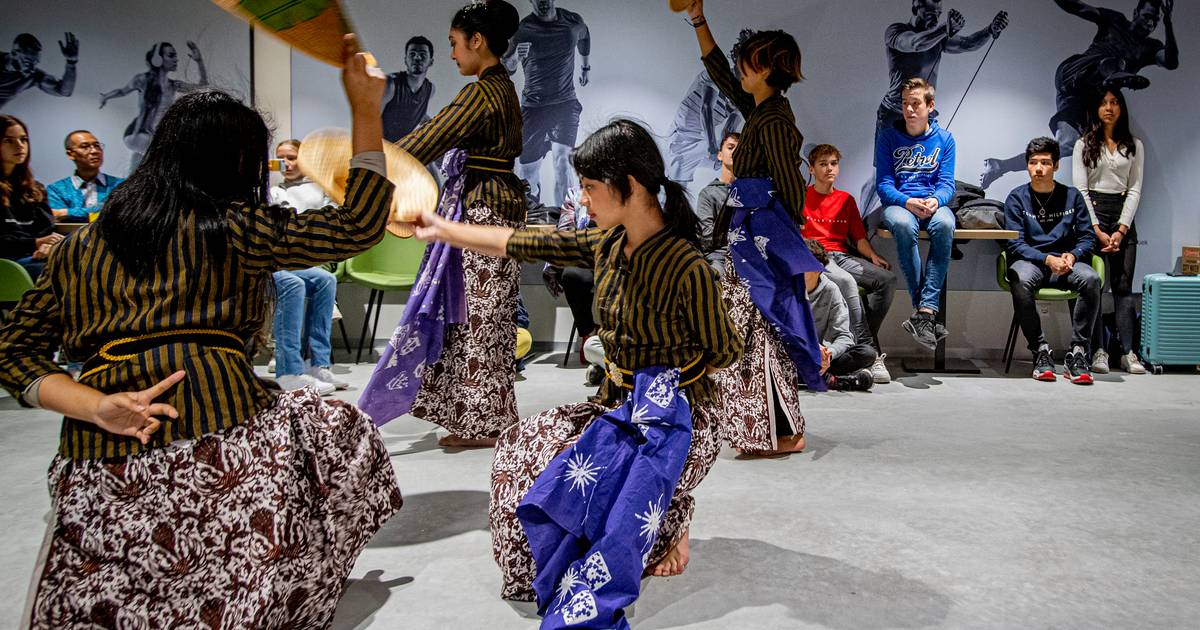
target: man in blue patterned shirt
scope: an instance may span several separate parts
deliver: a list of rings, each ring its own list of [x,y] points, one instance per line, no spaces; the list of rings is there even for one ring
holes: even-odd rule
[[[98,213],[110,193],[124,179],[100,172],[104,157],[104,147],[90,131],[76,130],[67,135],[64,142],[67,157],[75,164],[75,172],[71,176],[58,180],[48,187],[48,203],[56,218],[61,221],[86,220],[90,214]]]

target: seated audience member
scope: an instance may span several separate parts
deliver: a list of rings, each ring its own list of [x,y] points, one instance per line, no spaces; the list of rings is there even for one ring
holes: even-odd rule
[[[906,280],[915,313],[901,325],[918,343],[932,350],[947,334],[945,327],[934,320],[950,263],[955,217],[946,205],[954,194],[955,143],[953,137],[929,117],[935,106],[933,86],[923,79],[913,77],[902,85],[903,123],[881,131],[876,144],[876,168],[877,192],[884,206],[881,226],[890,231],[895,241],[900,268]],[[923,272],[917,237],[922,229],[928,232],[930,244],[928,259]]]
[[[546,264],[543,270],[543,280],[549,292],[555,297],[563,295],[572,313],[573,320],[580,339],[580,362],[586,362],[583,351],[584,344],[594,331],[595,325],[592,313],[592,304],[594,293],[594,276],[592,270],[575,267],[561,268]],[[578,191],[573,189],[568,194],[561,209],[556,228],[559,232],[595,227],[595,223],[591,220],[586,211],[580,209]]]
[[[868,391],[874,383],[871,367],[878,356],[874,348],[867,344],[857,342],[850,330],[848,309],[839,289],[828,277],[828,272],[805,272],[807,295],[816,329],[822,340],[822,369],[830,389],[857,391]],[[805,239],[810,251],[823,264],[828,262],[827,254],[821,244],[811,239]]]
[[[734,179],[733,170],[733,154],[741,140],[740,132],[727,132],[722,140],[716,157],[721,165],[721,170],[717,178],[702,189],[698,196],[695,212],[699,220],[699,230],[702,250],[711,264],[720,272],[725,258],[722,251],[714,251],[712,246],[714,225],[717,217],[725,205]]]
[[[30,167],[30,146],[27,128],[20,120],[8,115],[0,115],[0,181],[0,257],[16,261],[26,269],[35,283],[45,267],[46,261],[53,247],[64,237],[54,232],[54,220],[46,201],[46,192],[42,184],[36,181]]]
[[[888,383],[891,379],[878,340],[879,330],[892,302],[897,279],[890,269],[890,264],[873,250],[856,202],[849,193],[834,188],[840,169],[841,152],[830,144],[820,144],[810,151],[808,158],[814,183],[808,187],[805,199],[806,222],[802,230],[803,237],[821,243],[828,255],[827,269],[829,277],[838,287],[848,307],[852,332],[858,343],[873,345],[878,355],[871,369],[875,384]],[[859,286],[867,292],[865,308],[859,292]]]
[[[291,207],[301,213],[306,210],[322,208],[332,203],[321,187],[307,179],[299,169],[297,163],[301,140],[289,139],[280,143],[276,149],[276,156],[281,164],[282,183],[271,188],[270,192],[273,204]]]
[[[332,372],[331,336],[337,285],[336,276],[321,267],[313,267],[308,269],[273,272],[276,294],[273,321],[273,336],[275,341],[274,364],[276,380],[283,389],[293,391],[309,385],[325,396],[350,385]],[[323,207],[329,203],[320,187],[304,178],[296,166],[300,141],[286,140],[278,145],[276,155],[283,163],[284,184],[270,188],[272,204],[290,207],[300,212]],[[303,345],[306,339],[309,353],[309,363],[306,367],[303,356]]]
[[[1096,243],[1087,207],[1079,190],[1054,181],[1054,174],[1059,168],[1060,144],[1052,138],[1041,137],[1030,141],[1025,152],[1030,183],[1016,188],[1008,196],[1005,206],[1006,227],[1019,235],[1007,243],[1008,275],[1015,313],[1034,359],[1033,378],[1044,381],[1055,381],[1055,365],[1051,357],[1051,348],[1044,338],[1034,295],[1039,288],[1052,287],[1074,291],[1079,293],[1072,316],[1072,341],[1064,360],[1064,377],[1079,385],[1093,383],[1089,367],[1089,343],[1092,329],[1099,312],[1101,293],[1100,275],[1088,264]]]
[[[71,176],[58,180],[48,187],[48,204],[58,221],[76,222],[92,219],[100,210],[109,194],[124,179],[101,172],[104,159],[104,147],[90,131],[76,130],[67,135],[64,141],[66,156],[75,164],[75,171]]]

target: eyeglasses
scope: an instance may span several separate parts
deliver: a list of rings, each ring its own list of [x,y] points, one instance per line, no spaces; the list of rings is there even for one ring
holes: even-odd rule
[[[106,145],[100,142],[90,142],[76,145],[73,149],[84,152],[88,152],[94,149],[102,151]]]

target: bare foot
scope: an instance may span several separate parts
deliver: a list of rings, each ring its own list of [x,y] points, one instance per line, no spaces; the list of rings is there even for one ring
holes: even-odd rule
[[[801,434],[796,435],[780,437],[778,441],[778,448],[774,454],[794,453],[798,453],[802,452],[806,445],[805,435]]]
[[[682,574],[685,570],[689,561],[689,532],[685,531],[676,546],[670,550],[664,558],[647,569],[646,574],[657,577],[670,577]]]
[[[495,446],[496,442],[496,438],[487,438],[471,439],[451,434],[438,439],[438,446],[445,448],[491,448]]]

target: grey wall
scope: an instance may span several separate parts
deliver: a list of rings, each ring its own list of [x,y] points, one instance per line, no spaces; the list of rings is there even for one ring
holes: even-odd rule
[[[73,95],[65,98],[48,95],[34,88],[20,94],[0,109],[2,113],[18,116],[30,127],[34,174],[46,185],[73,172],[73,166],[63,155],[62,136],[77,128],[91,129],[106,146],[105,172],[120,176],[127,174],[130,153],[122,141],[123,131],[138,113],[138,93],[111,100],[99,110],[100,94],[126,85],[134,75],[146,71],[145,53],[162,40],[174,45],[179,55],[179,66],[172,78],[193,83],[198,80],[197,69],[187,56],[187,40],[194,41],[202,52],[211,85],[248,97],[250,57],[249,28],[231,17],[207,0],[126,0],[102,2],[74,0],[40,0],[32,3],[13,0],[0,0],[0,49],[7,51],[17,33],[32,32],[43,44],[40,67],[53,76],[62,77],[64,63],[58,44],[65,30],[73,32],[80,41],[78,76]]]
[[[910,18],[910,0],[844,0],[836,3],[787,0],[711,1],[705,9],[719,42],[727,50],[741,27],[786,29],[797,37],[804,53],[806,81],[789,92],[805,142],[831,142],[845,153],[840,187],[856,194],[871,173],[873,130],[876,109],[888,83],[882,36],[888,24]],[[957,178],[977,182],[986,158],[1018,154],[1031,137],[1050,133],[1047,122],[1054,111],[1054,70],[1064,58],[1087,49],[1096,28],[1062,11],[1050,0],[997,1],[963,0],[945,5],[960,10],[967,18],[966,32],[983,28],[998,10],[1009,11],[1011,24],[995,45],[952,126],[958,145]],[[593,43],[591,84],[577,90],[584,108],[581,135],[618,115],[632,115],[650,124],[664,139],[680,99],[701,67],[691,27],[655,0],[570,0],[558,4],[581,14],[590,26]],[[1200,215],[1185,195],[1187,183],[1200,172],[1200,139],[1193,113],[1200,98],[1200,74],[1194,53],[1200,8],[1193,0],[1178,0],[1174,14],[1182,61],[1174,73],[1154,66],[1143,71],[1153,82],[1149,89],[1128,95],[1136,132],[1146,144],[1146,180],[1138,223],[1141,240],[1138,273],[1169,269],[1183,244],[1200,243]],[[430,77],[438,88],[430,110],[445,105],[465,82],[449,59],[444,37],[457,2],[424,1],[348,0],[347,7],[368,45],[388,71],[402,69],[403,43],[413,34],[427,35],[438,47]],[[339,92],[336,70],[293,54],[293,130],[299,136],[321,126],[348,124],[348,111]],[[955,290],[994,290],[995,243],[981,242],[965,246],[966,259],[953,264],[950,285]],[[945,124],[984,55],[982,51],[944,56],[939,77],[938,106]],[[989,196],[1003,199],[1009,190],[1027,180],[1022,172],[1006,176],[989,188]],[[1102,0],[1095,3],[1129,14],[1137,0]],[[711,178],[711,170],[696,173],[696,190]],[[1064,164],[1058,179],[1070,183],[1070,164]],[[529,12],[529,2],[518,0],[514,3],[523,15]],[[891,243],[880,243],[879,248],[891,256]],[[1161,25],[1155,37],[1164,39]]]

